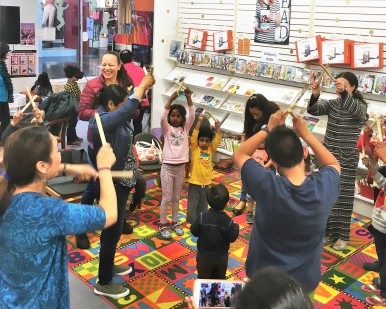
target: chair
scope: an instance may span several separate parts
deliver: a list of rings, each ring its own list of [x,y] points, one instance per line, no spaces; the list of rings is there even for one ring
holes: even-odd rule
[[[71,114],[68,114],[66,117],[53,120],[46,123],[46,128],[48,128],[50,132],[54,135],[58,142],[59,143],[61,143],[61,148],[64,149],[66,148],[66,132],[67,128],[70,118]]]
[[[59,197],[63,199],[67,199],[72,197],[76,197],[82,195],[85,190],[87,186],[87,182],[78,183],[74,181],[73,176],[67,176],[69,175],[61,176],[61,175],[49,180],[48,179],[45,189],[46,194],[50,196]],[[74,164],[85,163],[85,156],[87,156],[84,149],[76,150],[78,149],[66,149],[61,151],[62,158],[61,162],[63,163]]]
[[[148,174],[156,172],[157,174],[157,181],[159,186],[161,187],[160,175],[161,165],[163,165],[159,162],[151,164],[139,164],[139,168],[142,172],[144,174]],[[134,145],[138,142],[136,141],[141,141],[146,142],[151,144],[153,140],[157,141],[160,145],[162,145],[159,139],[158,139],[152,134],[143,132],[138,134],[134,137]]]

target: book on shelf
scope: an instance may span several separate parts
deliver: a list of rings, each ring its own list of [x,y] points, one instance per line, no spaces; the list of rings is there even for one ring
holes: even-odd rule
[[[373,93],[379,95],[386,95],[386,75],[376,75],[375,78],[373,90]]]
[[[214,97],[209,95],[204,95],[201,100],[200,103],[200,104],[207,105],[209,104]]]
[[[208,106],[214,107],[216,108],[220,108],[223,102],[223,100],[222,99],[214,98],[209,102]]]
[[[237,58],[235,57],[229,57],[229,60],[227,64],[227,70],[230,71],[235,72],[236,70],[236,66]]]
[[[197,92],[193,92],[191,96],[193,103],[200,103],[202,100],[204,96],[204,94],[202,93]]]
[[[221,109],[224,110],[238,113],[242,113],[243,112],[245,108],[245,104],[244,103],[231,101],[228,100],[221,105]]]
[[[220,78],[218,79],[212,84],[210,88],[221,91],[227,83],[227,80],[225,80]]]
[[[242,74],[246,74],[246,64],[247,60],[242,58],[237,58],[236,65],[236,73]]]
[[[312,131],[313,133],[324,134],[325,134],[327,125],[327,117],[320,117],[319,120],[314,127]]]
[[[313,116],[305,115],[303,115],[303,119],[305,119],[307,121],[309,130],[312,131],[313,131],[314,128],[317,124],[319,120],[320,119]]]

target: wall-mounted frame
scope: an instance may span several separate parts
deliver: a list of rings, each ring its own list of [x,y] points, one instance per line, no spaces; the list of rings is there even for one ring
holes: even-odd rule
[[[320,35],[312,37],[311,37],[299,40],[298,39],[295,43],[297,59],[297,62],[305,62],[314,60],[318,60],[320,55],[319,54],[321,46],[321,43],[322,39]]]
[[[207,37],[207,31],[196,29],[190,28],[189,31],[188,36],[188,40],[187,45],[204,50],[206,45]]]
[[[383,68],[383,43],[362,43],[354,42],[351,49],[352,53],[351,68]]]
[[[184,50],[184,46],[185,40],[183,37],[175,36],[170,38],[169,38],[167,42],[167,59],[169,59],[175,61],[179,58],[180,53]]]
[[[7,66],[9,73],[12,77],[32,77],[36,76],[36,50],[20,50],[16,51],[13,51],[10,55],[7,60]]]
[[[225,31],[213,32],[213,50],[216,51],[222,51],[231,50],[233,47],[233,35],[232,30],[229,30]]]
[[[322,64],[351,64],[351,48],[352,40],[343,39],[341,40],[325,40],[321,42],[321,55],[318,61]]]

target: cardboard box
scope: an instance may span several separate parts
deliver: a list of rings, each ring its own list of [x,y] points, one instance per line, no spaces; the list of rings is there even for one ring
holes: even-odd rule
[[[305,62],[314,60],[318,60],[320,56],[320,53],[322,38],[319,34],[318,36],[311,37],[304,39],[296,41],[295,43],[297,59],[297,62]]]
[[[351,48],[352,40],[343,39],[341,40],[325,40],[321,42],[321,55],[319,59],[319,63],[324,64],[351,64]]]
[[[351,46],[351,68],[383,68],[383,43],[362,43],[354,42]]]
[[[203,50],[205,49],[207,38],[207,31],[196,29],[190,28],[189,31],[188,36],[188,40],[187,45]]]

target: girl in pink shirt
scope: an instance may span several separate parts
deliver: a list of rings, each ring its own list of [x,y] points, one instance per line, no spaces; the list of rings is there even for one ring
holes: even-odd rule
[[[160,174],[162,186],[162,199],[160,207],[160,221],[159,228],[162,238],[167,239],[172,239],[171,229],[179,236],[183,236],[183,231],[178,222],[178,213],[180,193],[184,183],[185,175],[185,165],[189,160],[189,130],[193,123],[195,114],[193,104],[191,97],[192,92],[187,86],[184,91],[188,104],[189,109],[187,118],[185,107],[179,104],[175,104],[171,105],[174,100],[178,97],[178,93],[174,92],[165,106],[161,118],[161,126],[164,138],[163,155],[163,161]],[[172,213],[172,218],[171,227],[167,221],[167,216],[169,205],[171,203]]]

